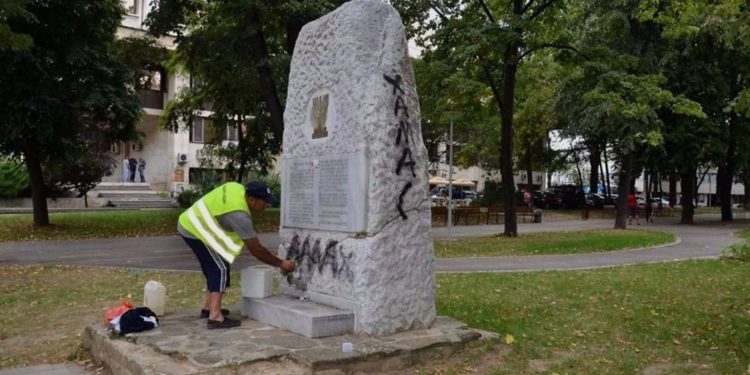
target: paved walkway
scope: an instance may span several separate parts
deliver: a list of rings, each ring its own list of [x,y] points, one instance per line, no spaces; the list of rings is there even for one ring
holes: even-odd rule
[[[443,258],[436,261],[437,272],[511,272],[558,269],[578,269],[615,266],[628,264],[712,257],[716,257],[723,248],[737,240],[731,235],[742,225],[699,225],[689,226],[675,225],[676,219],[672,219],[668,222],[641,226],[674,233],[682,241],[670,246],[645,249],[598,253],[566,255],[503,257]],[[155,237],[0,243],[0,265],[12,265],[55,264],[101,266],[169,270],[200,270],[193,254],[178,236]],[[540,224],[519,224],[519,233],[607,228],[612,227],[612,219],[582,221],[578,220],[551,222]],[[503,225],[454,226],[453,237],[484,236],[502,233]],[[278,247],[279,239],[276,233],[263,233],[260,239],[270,250]],[[258,262],[251,256],[244,252],[238,259],[235,270]],[[433,238],[444,239],[449,238],[449,230],[445,227],[433,228]]]

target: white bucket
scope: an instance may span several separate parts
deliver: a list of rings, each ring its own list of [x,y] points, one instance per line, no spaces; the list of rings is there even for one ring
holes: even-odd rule
[[[158,316],[162,316],[165,311],[166,289],[160,282],[151,280],[146,283],[144,287],[144,306],[150,309]]]

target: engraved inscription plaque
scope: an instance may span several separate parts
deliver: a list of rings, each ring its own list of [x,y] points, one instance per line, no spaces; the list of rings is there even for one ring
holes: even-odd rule
[[[366,230],[367,178],[368,174],[364,152],[330,155],[307,158],[284,158],[284,173],[282,189],[286,192],[282,193],[282,227],[330,230],[349,232],[360,232]]]

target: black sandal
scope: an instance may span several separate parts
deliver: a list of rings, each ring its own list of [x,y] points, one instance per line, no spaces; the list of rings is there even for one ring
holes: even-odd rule
[[[205,309],[201,309],[200,316],[200,318],[208,318],[210,314],[210,311]],[[230,315],[230,311],[227,309],[221,309],[221,312],[223,316],[227,316]]]
[[[207,322],[207,329],[226,329],[241,326],[241,321],[226,317],[225,317],[223,321],[216,321],[209,319]]]

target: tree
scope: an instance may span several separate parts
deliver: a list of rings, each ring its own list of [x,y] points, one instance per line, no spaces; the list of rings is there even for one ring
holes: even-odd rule
[[[30,0],[5,0],[0,3],[0,51],[7,50],[17,50],[28,49],[33,43],[31,37],[27,34],[17,32],[11,29],[6,20],[12,18],[19,18],[31,21],[33,17],[24,7]]]
[[[0,153],[22,156],[29,173],[35,225],[42,226],[49,224],[43,166],[50,162],[78,154],[87,144],[78,140],[97,133],[106,144],[135,137],[135,123],[140,115],[140,106],[134,93],[127,71],[113,54],[115,32],[123,14],[119,0],[105,0],[94,2],[82,0],[30,0],[24,9],[29,16],[12,16],[7,21],[11,32],[29,35],[34,45],[26,50],[0,50],[0,99],[4,103],[0,108]]]
[[[524,60],[542,48],[566,46],[559,36],[564,35],[558,22],[561,12],[552,11],[560,1],[513,0],[509,3],[497,1],[417,1],[396,0],[391,2],[401,11],[407,30],[425,50],[425,56],[443,61],[444,66],[452,67],[451,76],[467,75],[467,82],[480,82],[491,93],[477,100],[489,99],[500,120],[500,131],[498,157],[502,178],[505,209],[505,236],[517,237],[517,223],[515,203],[514,168],[514,120],[516,97],[517,73]]]
[[[581,54],[560,54],[561,60],[568,63],[573,69],[559,95],[558,112],[570,133],[592,139],[606,139],[611,145],[619,165],[619,186],[618,213],[615,220],[615,228],[625,229],[626,225],[626,201],[631,184],[642,161],[635,157],[644,153],[646,148],[659,146],[662,142],[664,124],[660,115],[664,111],[693,118],[706,118],[699,104],[682,96],[674,94],[666,88],[667,79],[661,73],[660,59],[665,52],[659,25],[647,18],[642,18],[639,5],[625,1],[619,1],[613,4],[594,2],[581,7],[577,13],[581,18],[577,23],[581,28],[582,37],[578,42]]]
[[[289,0],[273,2],[256,1],[229,2],[225,1],[160,0],[151,2],[154,8],[146,22],[152,35],[176,34],[177,49],[172,63],[175,70],[184,69],[191,77],[191,87],[185,89],[168,105],[162,125],[174,130],[184,126],[190,127],[199,110],[211,110],[210,123],[214,129],[213,134],[222,134],[228,127],[238,132],[238,145],[223,148],[220,137],[211,137],[203,156],[213,155],[210,162],[225,165],[235,172],[235,178],[240,181],[248,168],[264,171],[271,165],[273,156],[279,152],[284,127],[283,116],[285,92],[290,60],[296,39],[303,25],[338,6],[344,1],[297,1]]]
[[[722,210],[722,220],[732,220],[731,201],[731,188],[734,178],[743,163],[742,146],[747,144],[750,130],[750,115],[745,111],[747,89],[750,85],[750,67],[745,63],[750,57],[750,41],[747,37],[746,25],[750,17],[750,7],[745,2],[728,1],[698,1],[693,4],[674,2],[671,6],[660,9],[645,7],[644,11],[664,26],[667,39],[674,51],[666,60],[672,88],[700,103],[709,117],[688,128],[678,126],[673,129],[682,133],[674,134],[680,141],[689,136],[686,132],[696,133],[692,140],[697,144],[673,143],[671,150],[679,164],[690,166],[682,169],[683,179],[692,181],[683,184],[694,185],[696,169],[699,164],[709,164],[718,167],[717,188]],[[683,210],[682,223],[692,223],[692,205]],[[693,196],[686,197],[683,191],[684,200],[692,202]],[[687,193],[695,194],[691,188]]]

